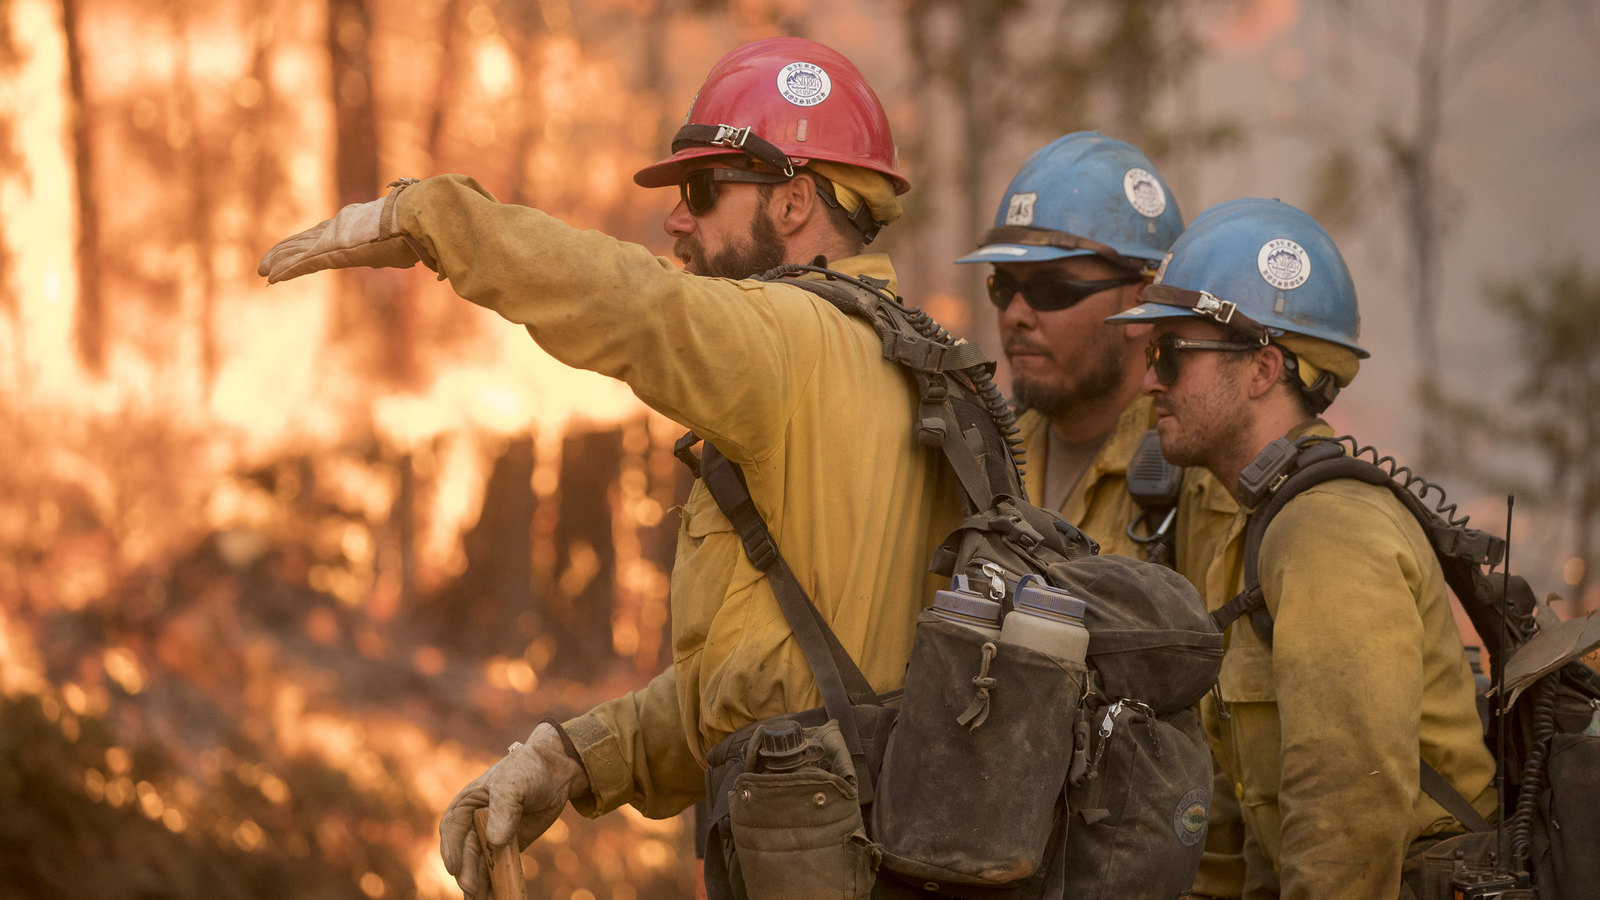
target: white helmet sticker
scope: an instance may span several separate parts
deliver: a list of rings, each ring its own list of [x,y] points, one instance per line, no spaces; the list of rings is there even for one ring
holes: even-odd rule
[[[1295,289],[1307,282],[1311,273],[1311,260],[1303,247],[1294,241],[1286,238],[1269,240],[1259,250],[1257,260],[1258,270],[1262,278],[1274,287],[1284,290]]]
[[[1163,284],[1165,275],[1169,265],[1174,256],[1170,248],[1164,255],[1153,278],[1153,284]]]
[[[1167,202],[1164,190],[1155,175],[1141,168],[1131,168],[1124,173],[1124,191],[1131,206],[1139,213],[1149,218],[1156,218],[1164,212]]]
[[[1032,226],[1034,219],[1034,211],[1037,199],[1037,192],[1019,192],[1011,195],[1008,202],[1008,207],[1004,223],[1009,226]]]
[[[782,97],[796,106],[811,107],[823,102],[831,93],[831,79],[824,69],[814,64],[806,62],[793,62],[783,67],[777,74],[777,88]]]

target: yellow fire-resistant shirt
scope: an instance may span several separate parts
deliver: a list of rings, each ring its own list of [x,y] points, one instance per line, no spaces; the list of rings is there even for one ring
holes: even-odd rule
[[[1101,553],[1146,559],[1146,548],[1126,535],[1128,527],[1141,510],[1127,488],[1127,470],[1142,437],[1152,427],[1153,399],[1142,395],[1123,410],[1098,452],[1057,511],[1099,544]],[[1202,469],[1185,469],[1178,514],[1174,524],[1176,551],[1173,567],[1198,586],[1228,530],[1237,507],[1213,475]],[[1024,411],[1017,419],[1025,453],[1025,480],[1030,502],[1043,507],[1048,446],[1049,419],[1035,410]],[[1142,527],[1136,531],[1143,536],[1147,530]]]
[[[1463,828],[1419,787],[1419,758],[1430,763],[1487,817],[1495,808],[1492,758],[1483,744],[1472,679],[1439,566],[1420,525],[1387,488],[1342,478],[1311,488],[1288,503],[1272,522],[1260,549],[1260,582],[1276,624],[1270,648],[1243,617],[1228,629],[1219,689],[1228,717],[1220,720],[1213,704],[1203,706],[1219,761],[1233,781],[1248,832],[1245,859],[1278,870],[1283,898],[1392,898],[1398,896],[1401,865],[1409,844],[1419,836]],[[1239,517],[1202,587],[1209,608],[1214,610],[1243,589],[1244,515]],[[1331,436],[1331,429],[1318,419],[1305,433]],[[1271,884],[1271,873],[1255,872],[1248,882]],[[1281,896],[1267,889],[1245,896]]]
[[[643,402],[708,439],[743,469],[756,506],[810,597],[873,686],[881,691],[901,686],[917,615],[938,585],[926,568],[933,550],[959,520],[955,486],[940,455],[916,444],[912,428],[917,396],[908,374],[885,359],[873,327],[793,285],[699,277],[680,271],[671,261],[597,232],[577,230],[536,209],[499,204],[468,177],[451,175],[425,180],[405,190],[398,202],[399,226],[425,248],[460,295],[526,327],[536,342],[560,362],[623,380]],[[821,705],[813,679],[763,573],[749,564],[735,531],[698,481],[684,505],[670,593],[674,666],[645,687],[565,723],[591,781],[592,797],[575,805],[592,815],[632,802],[650,817],[677,813],[703,794],[704,753],[726,735],[757,720]],[[887,256],[874,254],[832,262],[839,271],[895,281]]]

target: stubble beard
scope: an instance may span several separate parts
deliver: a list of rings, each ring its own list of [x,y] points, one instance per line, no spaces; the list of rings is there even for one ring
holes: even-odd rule
[[[1201,399],[1198,404],[1192,401],[1175,411],[1168,428],[1160,433],[1162,456],[1175,466],[1204,468],[1214,473],[1242,458],[1247,462],[1251,454],[1245,445],[1253,431],[1254,420],[1251,411],[1243,405],[1232,405],[1222,395],[1214,394]],[[1236,391],[1229,390],[1229,395],[1237,395]]]
[[[1072,383],[1066,384],[1035,380],[1023,373],[1013,376],[1013,391],[1016,401],[1025,408],[1035,410],[1049,418],[1069,417],[1106,396],[1114,394],[1121,388],[1124,376],[1124,362],[1120,346],[1107,342],[1091,367]]]

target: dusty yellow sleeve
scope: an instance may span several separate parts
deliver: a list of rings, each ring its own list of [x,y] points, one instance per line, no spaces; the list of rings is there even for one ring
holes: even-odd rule
[[[642,689],[604,703],[584,714],[562,724],[579,754],[590,781],[591,796],[572,801],[575,808],[592,818],[631,802],[649,818],[662,818],[679,813],[704,795],[704,772],[691,753],[680,717],[675,671],[670,667]]]
[[[1414,551],[1392,509],[1370,498],[1335,497],[1313,488],[1286,506],[1268,531],[1261,550],[1260,581],[1276,622],[1272,659],[1281,731],[1281,860],[1283,898],[1397,897],[1402,859],[1411,838],[1414,799],[1419,791],[1418,754],[1423,684],[1423,628],[1415,592],[1423,577]]]
[[[645,249],[597,232],[576,229],[534,208],[500,204],[469,176],[447,175],[426,179],[404,190],[398,203],[399,227],[421,244],[459,295],[526,327],[539,346],[561,362],[623,380],[643,402],[715,442],[731,458],[761,460],[774,449],[820,354],[817,301],[793,286],[692,276]]]

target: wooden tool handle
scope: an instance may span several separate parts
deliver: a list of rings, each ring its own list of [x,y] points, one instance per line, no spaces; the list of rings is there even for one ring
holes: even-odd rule
[[[514,837],[511,842],[498,848],[491,848],[487,838],[488,810],[481,808],[474,811],[473,818],[480,845],[490,865],[490,887],[493,900],[525,900],[526,894],[524,873]]]

